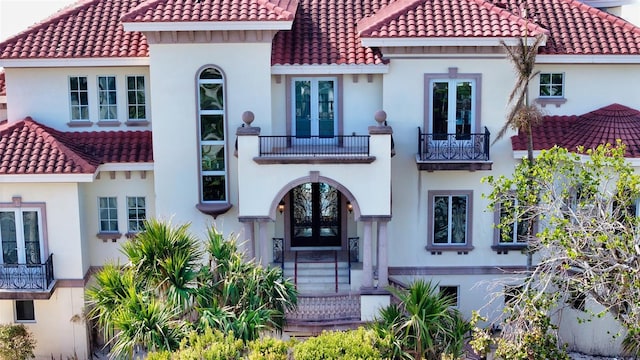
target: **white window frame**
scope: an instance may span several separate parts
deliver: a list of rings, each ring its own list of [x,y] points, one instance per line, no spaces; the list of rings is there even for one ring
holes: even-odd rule
[[[14,303],[14,318],[16,323],[36,323],[36,319],[35,302],[34,300],[15,300]],[[29,319],[19,319],[18,314],[18,302],[26,303],[30,303],[32,308],[33,314],[33,318]]]
[[[117,81],[117,77],[113,75],[98,75],[96,79],[97,98],[98,108],[98,120],[101,122],[113,122],[118,121],[117,88],[118,88]],[[101,78],[106,80],[107,88],[102,90],[100,87]],[[113,118],[109,116],[103,118],[102,111],[106,107],[106,114],[111,114],[111,110],[113,110]],[[114,88],[112,89],[108,88],[109,79],[113,79]],[[111,94],[113,97],[113,103],[110,102]],[[106,100],[106,103],[103,103],[103,100]]]
[[[118,233],[119,231],[118,216],[117,197],[113,196],[102,196],[98,198],[98,205],[97,203],[98,211],[98,225],[99,233]],[[110,224],[115,222],[115,229],[112,229],[110,225],[107,230],[103,228],[103,220]],[[101,200],[106,199],[107,203],[107,207],[102,207]],[[103,219],[103,210],[107,210],[107,217]],[[111,198],[114,202],[114,206],[111,208],[110,202]],[[111,214],[115,214],[115,218],[112,218]]]
[[[70,114],[69,114],[71,122],[84,122],[89,121],[90,117],[89,106],[89,93],[88,89],[89,87],[88,80],[88,76],[69,76],[68,79],[69,94]],[[86,87],[87,88],[81,90],[80,81],[83,77]],[[74,90],[72,84],[73,80],[77,83],[78,89]],[[78,102],[77,104],[74,104],[73,97],[74,93],[76,95]],[[74,109],[76,109],[79,116],[78,118],[74,118]],[[82,104],[82,95],[83,93],[86,100],[86,104]],[[82,117],[83,112],[85,111],[86,117]]]
[[[14,224],[16,231],[17,264],[27,264],[26,245],[26,240],[24,234],[23,212],[36,212],[38,219],[38,233],[40,261],[31,262],[33,264],[43,264],[46,260],[47,255],[45,245],[43,221],[43,209],[40,207],[32,207],[28,206],[22,207],[10,207],[0,206],[0,212],[14,212]],[[0,230],[0,264],[5,264],[2,236],[2,232]]]
[[[297,110],[296,99],[296,82],[305,81],[310,82],[310,130],[309,134],[312,138],[307,139],[306,137],[294,138],[295,143],[300,143],[319,142],[319,140],[311,140],[315,136],[320,136],[320,124],[319,119],[320,115],[319,106],[319,83],[323,81],[333,81],[333,96],[332,100],[333,123],[333,134],[330,136],[324,135],[329,139],[339,134],[339,100],[340,96],[339,89],[339,77],[291,77],[291,134],[296,136],[297,132],[296,115]],[[321,142],[326,145],[327,140]]]
[[[476,115],[475,105],[476,97],[476,83],[474,79],[469,78],[441,79],[434,78],[429,81],[429,133],[435,134],[433,115],[434,96],[433,85],[436,83],[448,83],[448,96],[447,103],[448,107],[447,112],[447,133],[437,133],[443,135],[445,134],[450,135],[457,134],[456,125],[457,127],[457,84],[462,83],[471,82],[471,97],[472,101],[471,108],[469,115],[469,121],[470,129],[468,134],[472,134],[476,131],[475,127],[476,123],[475,119]],[[460,134],[466,134],[468,133],[462,132]]]
[[[520,248],[528,246],[528,239],[520,240],[518,237],[518,229],[522,221],[518,221],[515,219],[511,226],[511,230],[516,238],[511,241],[502,241],[502,231],[498,225],[502,223],[503,205],[501,204],[497,204],[495,209],[494,224],[494,247],[501,248]],[[514,207],[518,206],[517,198],[515,201]],[[536,231],[536,225],[534,222],[533,231]],[[515,213],[515,207],[514,210]]]
[[[538,90],[539,98],[544,99],[560,99],[565,98],[565,93],[566,89],[565,84],[565,72],[541,72],[539,75],[539,88]],[[543,88],[547,88],[550,94],[552,89],[555,86],[560,86],[561,93],[560,95],[544,95],[542,91]],[[562,81],[559,83],[553,82],[554,76],[560,75]],[[543,82],[543,76],[549,76],[549,82]]]
[[[197,74],[196,78],[198,129],[198,147],[200,180],[200,203],[205,204],[225,204],[229,202],[229,181],[228,170],[229,166],[228,155],[228,147],[226,143],[227,134],[226,127],[226,85],[224,72],[217,66],[210,65],[202,68]],[[200,87],[207,84],[219,84],[222,88],[222,98],[223,100],[222,109],[201,109]],[[222,116],[222,129],[223,139],[203,139],[202,132],[202,117],[207,115]],[[205,178],[209,176],[223,177],[224,181],[224,198],[212,200],[204,198],[205,194]],[[205,159],[204,152],[204,147],[209,147],[209,149],[222,148],[224,165],[222,169],[206,170],[204,168]],[[201,79],[202,74],[209,69],[213,69],[220,74],[221,79]],[[216,168],[218,166],[216,161]]]
[[[147,90],[147,81],[145,75],[128,75],[125,77],[125,81],[127,96],[126,95],[127,103],[127,120],[130,122],[143,122],[148,121]],[[135,109],[135,113],[139,116],[139,109],[144,107],[144,117],[131,117],[131,109],[133,106]],[[143,90],[138,89],[138,79],[142,77],[143,85]],[[142,91],[143,95],[143,102],[139,103],[137,93]],[[130,88],[129,81],[132,77],[134,80],[134,89]],[[131,97],[130,96],[132,92],[135,100],[134,104],[130,101]]]
[[[129,196],[126,198],[127,206],[127,221],[128,233],[133,234],[137,233],[144,230],[144,221],[147,220],[147,216],[146,197],[142,196]],[[143,206],[139,206],[139,202],[141,198],[144,202]],[[134,206],[131,206],[131,201],[134,201]],[[142,210],[143,216],[139,216]],[[133,224],[136,224],[134,228]]]

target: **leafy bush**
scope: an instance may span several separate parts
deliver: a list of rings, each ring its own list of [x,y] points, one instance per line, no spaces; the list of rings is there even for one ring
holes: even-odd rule
[[[356,329],[358,330],[328,332],[324,331],[320,336],[310,338],[303,342],[296,344],[293,351],[295,360],[339,359],[342,360],[364,360],[366,359],[377,360],[382,358],[380,351],[377,348],[378,338],[373,330],[367,330],[363,328]]]
[[[149,353],[146,360],[197,360],[201,359],[208,360],[225,360],[242,359],[242,354],[244,347],[242,341],[234,338],[234,333],[224,334],[218,330],[212,330],[208,327],[203,334],[199,334],[194,331],[181,341],[179,350],[172,352],[166,351]]]
[[[35,349],[36,342],[32,335],[23,324],[13,325],[15,324],[5,324],[0,326],[0,360],[24,360],[34,358],[33,350]]]
[[[270,337],[266,337],[252,341],[248,345],[249,351],[248,356],[248,360],[288,360],[288,355],[289,345],[294,344],[291,342],[287,342]]]

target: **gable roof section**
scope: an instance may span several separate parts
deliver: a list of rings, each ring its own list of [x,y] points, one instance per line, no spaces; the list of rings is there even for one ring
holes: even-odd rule
[[[0,59],[37,59],[41,58],[50,59],[60,58],[133,57],[148,57],[148,47],[145,37],[139,32],[125,32],[119,18],[145,0],[82,0],[77,3],[61,11],[0,44]]]
[[[358,28],[361,37],[380,38],[401,38],[480,37],[523,37],[525,27],[529,35],[536,35],[546,33],[545,29],[512,13],[504,8],[483,0],[398,0],[380,10],[374,15],[358,22]]]
[[[618,104],[613,104],[588,113],[577,116],[545,116],[542,124],[532,129],[534,150],[549,149],[556,145],[574,152],[579,145],[588,148],[594,148],[602,144],[615,144],[619,138],[626,146],[626,157],[640,158],[640,111]],[[527,151],[527,135],[520,131],[519,134],[511,138],[513,151]]]
[[[298,0],[171,0],[148,0],[143,3],[122,17],[122,22],[200,22],[223,21],[282,21],[293,20]]]
[[[151,135],[150,131],[89,132],[62,132],[40,124],[29,118],[18,122],[0,125],[0,175],[51,174],[93,174],[99,165],[106,163],[133,162],[153,162]]]
[[[546,44],[539,50],[542,54],[565,55],[640,54],[640,29],[621,19],[574,0],[528,0],[527,4],[530,21],[526,21],[516,14],[518,0],[298,0],[270,0],[83,0],[0,44],[0,60],[115,58],[136,58],[148,56],[148,44],[143,34],[137,31],[124,31],[122,18],[132,24],[150,22],[195,22],[215,24],[220,21],[251,21],[280,22],[293,20],[292,30],[280,30],[273,39],[272,64],[288,65],[337,64],[378,64],[382,62],[377,49],[363,46],[362,39],[390,39],[423,37],[427,39],[471,37],[497,39],[522,35],[525,24],[532,34],[548,31]]]
[[[274,38],[272,49],[272,65],[327,65],[331,64],[346,65],[369,65],[382,63],[381,55],[378,50],[362,46],[356,27],[356,22],[360,19],[372,15],[379,9],[388,4],[391,0],[373,0],[355,1],[333,0],[301,0],[294,20],[292,29],[288,31],[279,31]]]

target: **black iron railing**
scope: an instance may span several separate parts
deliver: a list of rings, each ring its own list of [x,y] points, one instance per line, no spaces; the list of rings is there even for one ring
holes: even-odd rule
[[[488,161],[490,158],[489,147],[490,149],[490,134],[486,126],[483,133],[453,134],[441,134],[423,133],[418,126],[418,157],[420,161]]]
[[[260,143],[259,156],[369,156],[369,135],[337,135],[331,137],[311,136],[307,137],[285,136],[259,136]]]
[[[54,280],[53,261],[53,254],[51,254],[44,264],[0,264],[0,289],[9,290],[47,290]]]

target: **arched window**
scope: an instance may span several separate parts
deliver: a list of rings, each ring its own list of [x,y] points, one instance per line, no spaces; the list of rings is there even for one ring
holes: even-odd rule
[[[211,67],[203,70],[198,77],[198,109],[199,131],[200,179],[200,203],[228,203],[227,161],[226,146],[224,78],[220,70]]]

